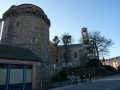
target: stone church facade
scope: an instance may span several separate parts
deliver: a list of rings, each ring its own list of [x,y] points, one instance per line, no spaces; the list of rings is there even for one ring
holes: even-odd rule
[[[87,62],[87,53],[85,52],[84,45],[82,44],[71,44],[73,45],[69,45],[69,54],[68,58],[69,56],[68,61],[68,65],[67,66],[73,67],[81,66],[85,66]],[[59,55],[58,61],[61,62],[63,67],[65,67],[66,66],[65,59],[64,55],[65,53],[65,49],[64,45],[62,45],[58,47],[59,49],[58,48],[59,53],[58,51]]]
[[[81,31],[82,36],[82,40],[81,44],[71,44],[68,46],[69,50],[69,53],[67,66],[69,67],[70,65],[70,67],[85,66],[87,64],[88,60],[88,55],[87,57],[88,53],[87,49],[89,40],[88,35],[87,28],[82,28]],[[58,63],[62,64],[62,67],[66,67],[65,58],[65,54],[64,56],[65,52],[65,46],[63,45],[58,45]],[[52,62],[56,62],[56,57],[57,49],[54,44],[55,43],[50,42],[51,52],[50,53],[52,58]]]

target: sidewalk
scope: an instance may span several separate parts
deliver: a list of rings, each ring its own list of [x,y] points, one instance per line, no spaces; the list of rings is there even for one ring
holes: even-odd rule
[[[71,85],[60,87],[49,89],[47,90],[57,90],[68,89],[73,87],[77,87],[77,86],[90,84],[97,82],[96,81],[105,79],[110,77],[112,76],[107,76],[109,77],[104,77],[96,79],[92,79],[92,83],[90,83],[89,84],[88,79],[86,83],[79,83],[76,85]]]
[[[91,84],[97,81],[99,79],[95,80],[92,80],[92,83],[87,82],[85,83],[80,83],[73,85],[71,85],[60,87],[49,89],[47,90],[58,90],[67,89],[65,88],[69,89],[67,88],[78,87],[76,86],[80,85],[78,86],[83,85]]]

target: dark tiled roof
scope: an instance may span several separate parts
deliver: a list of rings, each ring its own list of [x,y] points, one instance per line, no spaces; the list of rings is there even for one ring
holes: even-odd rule
[[[69,45],[69,48],[82,48],[83,46],[83,44],[73,44]],[[59,49],[64,49],[66,47],[63,45],[58,46]]]
[[[39,57],[37,56],[32,52],[28,49],[24,48],[17,47],[13,46],[4,45],[0,45],[0,58],[8,58],[15,59],[28,60],[37,61],[41,61]]]

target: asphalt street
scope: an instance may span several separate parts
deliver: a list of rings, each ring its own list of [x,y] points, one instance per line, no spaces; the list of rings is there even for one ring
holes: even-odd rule
[[[96,80],[92,80],[94,81],[91,83],[85,83],[81,84],[81,83],[77,85],[74,85],[62,87],[51,89],[52,90],[120,90],[120,74],[116,74],[118,75],[115,75],[108,77]]]

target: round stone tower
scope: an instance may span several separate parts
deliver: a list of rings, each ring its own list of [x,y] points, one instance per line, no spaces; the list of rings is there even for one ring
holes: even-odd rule
[[[30,4],[21,4],[23,5],[15,6],[11,6],[8,11],[6,11],[3,15],[4,24],[3,29],[1,41],[1,44],[16,46],[30,49],[32,51],[38,56],[40,57],[43,62],[50,62],[49,57],[50,50],[49,49],[49,33],[50,21],[47,17],[47,16],[41,8],[37,6]]]

